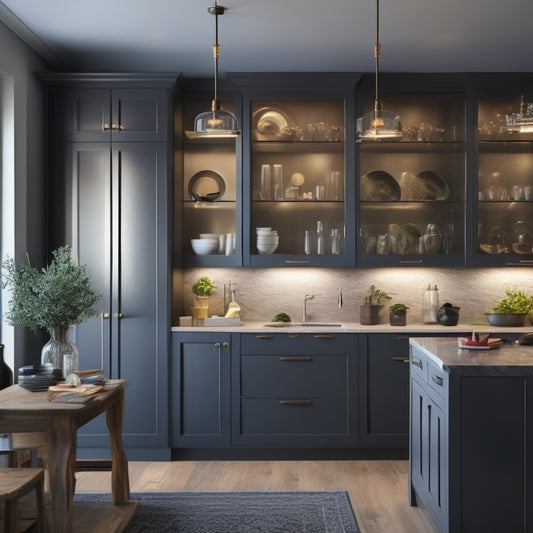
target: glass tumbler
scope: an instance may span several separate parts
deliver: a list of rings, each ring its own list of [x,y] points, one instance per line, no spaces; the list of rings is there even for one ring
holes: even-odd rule
[[[267,164],[263,164],[261,167],[261,185],[260,196],[261,200],[272,200],[271,189],[271,165]]]
[[[274,164],[272,167],[273,171],[274,193],[274,200],[284,200],[284,185],[283,168],[283,164]]]

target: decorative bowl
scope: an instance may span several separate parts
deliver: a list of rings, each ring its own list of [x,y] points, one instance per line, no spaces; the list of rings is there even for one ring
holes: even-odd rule
[[[219,239],[205,238],[207,239],[191,239],[191,245],[194,252],[198,255],[206,255],[214,253],[218,251],[219,245]]]
[[[520,314],[508,314],[486,313],[487,319],[490,325],[494,326],[505,327],[520,327],[524,325],[524,320],[528,313]]]

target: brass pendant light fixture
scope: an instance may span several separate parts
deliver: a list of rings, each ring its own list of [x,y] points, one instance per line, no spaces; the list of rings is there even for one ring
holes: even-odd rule
[[[214,0],[214,5],[208,8],[208,13],[215,16],[215,43],[213,46],[213,54],[215,71],[214,84],[214,98],[211,103],[211,110],[201,113],[196,116],[194,123],[194,132],[187,132],[188,138],[201,137],[208,138],[235,137],[239,135],[237,120],[236,116],[232,113],[222,109],[218,96],[218,62],[220,55],[220,46],[218,40],[218,17],[224,14],[226,8],[218,5],[216,0]]]
[[[374,109],[367,113],[357,120],[357,134],[360,140],[365,141],[394,140],[399,140],[402,136],[400,117],[395,112],[384,110],[380,99],[378,90],[379,72],[379,60],[381,52],[381,45],[379,41],[379,0],[376,0],[376,41],[374,45],[375,71],[375,92]]]

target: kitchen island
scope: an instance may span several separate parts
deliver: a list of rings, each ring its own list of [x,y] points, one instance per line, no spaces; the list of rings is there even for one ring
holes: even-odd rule
[[[421,504],[428,509],[439,532],[454,533],[533,532],[533,347],[511,343],[489,350],[460,349],[456,338],[410,338],[410,377],[409,493],[411,505]]]

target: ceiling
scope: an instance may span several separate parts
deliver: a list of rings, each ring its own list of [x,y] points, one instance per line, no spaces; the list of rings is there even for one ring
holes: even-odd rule
[[[55,69],[72,71],[117,72],[181,72],[187,77],[208,77],[213,75],[211,46],[214,41],[215,17],[207,13],[211,0],[3,0],[0,4],[0,19],[40,53]],[[218,0],[227,10],[219,19],[219,40],[221,45],[220,72],[255,72],[372,71],[375,34],[375,0]],[[527,0],[381,0],[380,8],[381,71],[414,72],[531,71],[533,64],[533,1]]]

